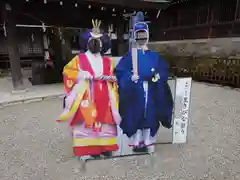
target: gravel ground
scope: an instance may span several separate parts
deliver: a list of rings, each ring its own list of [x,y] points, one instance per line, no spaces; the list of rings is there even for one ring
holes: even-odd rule
[[[240,180],[240,91],[197,83],[193,83],[192,96],[192,109],[188,143],[182,146],[176,145],[158,145],[154,157],[145,156],[130,158],[88,162],[86,172],[81,171],[81,165],[72,154],[70,134],[66,125],[58,124],[54,121],[61,111],[61,100],[57,99],[28,104],[18,105],[6,108],[0,110],[0,180],[81,180],[85,179],[108,180],[162,180],[202,180],[206,179],[213,180]],[[160,140],[164,141],[165,135],[159,135]]]

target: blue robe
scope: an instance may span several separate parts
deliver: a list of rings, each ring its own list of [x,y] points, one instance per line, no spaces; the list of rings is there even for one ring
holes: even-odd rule
[[[161,122],[164,127],[171,128],[171,124],[173,105],[172,95],[169,87],[167,83],[168,77],[168,66],[167,62],[163,60],[159,53],[148,50],[143,53],[142,50],[138,50],[138,74],[140,79],[136,82],[132,82],[131,77],[133,75],[132,70],[132,62],[131,51],[127,55],[121,58],[117,66],[116,65],[115,73],[118,81],[119,101],[119,109],[122,120],[120,126],[123,131],[123,133],[130,137],[136,133],[138,129],[145,129],[150,128],[150,134],[153,138],[155,136],[159,128]],[[148,82],[147,104],[145,104],[145,98],[146,93],[144,91],[143,84],[144,80]],[[155,73],[159,73],[160,78],[157,82],[153,82],[152,78]]]

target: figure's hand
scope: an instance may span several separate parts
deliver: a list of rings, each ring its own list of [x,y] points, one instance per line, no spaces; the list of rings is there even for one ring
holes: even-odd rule
[[[160,76],[158,72],[157,75],[156,73],[152,79],[152,82],[158,82],[156,81],[160,80]]]
[[[137,75],[132,75],[131,79],[133,82],[137,82],[139,80],[139,76]]]
[[[104,76],[100,75],[95,75],[94,78],[95,80],[99,80],[104,79],[102,77]]]
[[[83,79],[93,79],[93,76],[87,71],[80,71],[78,75],[78,80]]]

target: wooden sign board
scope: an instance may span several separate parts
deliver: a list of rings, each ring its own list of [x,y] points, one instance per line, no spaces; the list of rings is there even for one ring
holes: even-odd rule
[[[186,143],[187,141],[187,133],[189,121],[190,104],[191,98],[191,92],[192,78],[190,77],[188,78],[177,78],[176,81],[176,86],[174,102],[175,106],[173,116],[173,143]]]

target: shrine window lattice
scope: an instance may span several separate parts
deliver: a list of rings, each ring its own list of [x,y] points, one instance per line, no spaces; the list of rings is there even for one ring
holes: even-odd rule
[[[31,32],[30,31],[28,32],[25,28],[24,32],[23,30],[20,30],[18,31],[19,35],[19,45],[18,45],[20,57],[21,64],[22,68],[30,68],[33,60],[43,56],[43,48],[40,34]],[[8,50],[5,35],[4,37],[4,33],[0,34],[0,69],[10,69],[10,64],[8,54]]]
[[[157,28],[159,29],[154,35],[155,40],[173,40],[194,39],[205,38],[228,37],[236,37],[240,36],[240,20],[239,22],[240,14],[240,5],[239,0],[227,0],[229,1],[221,0],[213,0],[205,1],[193,0],[182,3],[176,4],[171,6],[161,13],[160,17],[157,23],[161,25]]]

